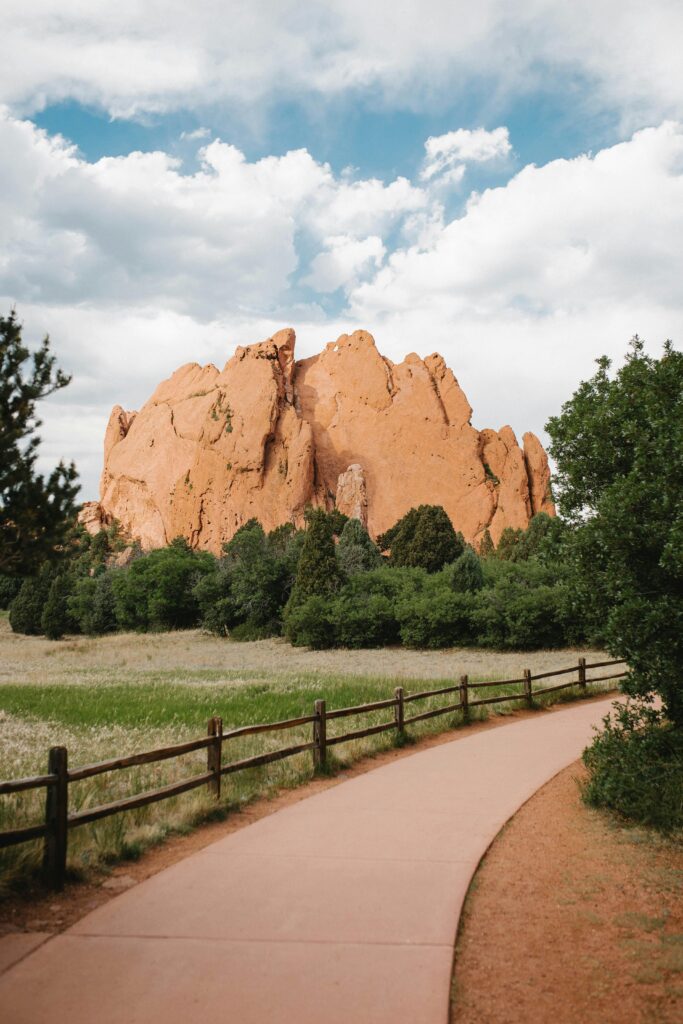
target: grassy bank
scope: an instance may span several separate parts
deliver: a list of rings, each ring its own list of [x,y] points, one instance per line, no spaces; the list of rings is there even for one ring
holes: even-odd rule
[[[72,767],[164,746],[204,735],[208,717],[221,715],[225,729],[311,714],[315,698],[324,697],[330,710],[391,697],[397,684],[412,692],[445,686],[465,670],[472,681],[520,675],[522,660],[536,672],[573,664],[581,652],[596,661],[602,652],[546,651],[520,656],[468,650],[440,652],[380,651],[330,652],[296,652],[281,642],[234,644],[194,632],[140,636],[134,634],[51,642],[43,638],[15,637],[0,622],[0,780],[44,773],[49,746],[66,745]],[[184,831],[209,815],[222,814],[258,796],[306,781],[313,774],[310,753],[225,778],[220,806],[203,789],[71,831],[68,860],[72,872],[84,872],[107,861],[136,855],[172,831]],[[174,782],[205,770],[204,751],[171,760],[85,780],[69,787],[73,811]],[[283,733],[234,739],[224,744],[224,763],[310,740],[310,725]],[[0,798],[0,831],[42,821],[44,794],[38,790]],[[0,888],[29,876],[40,866],[41,844],[37,842],[0,851]],[[395,736],[389,732],[332,748],[332,766],[347,764],[392,745]],[[391,719],[391,710],[328,723],[331,736]],[[409,726],[414,739],[461,725],[460,713]],[[345,672],[330,671],[330,657],[353,655]],[[413,710],[420,711],[448,702],[429,697]],[[519,686],[488,689],[484,696],[519,692]],[[505,714],[517,705],[503,703],[489,707],[489,713]],[[570,689],[559,695],[565,699],[575,693]],[[359,671],[365,665],[381,671]]]

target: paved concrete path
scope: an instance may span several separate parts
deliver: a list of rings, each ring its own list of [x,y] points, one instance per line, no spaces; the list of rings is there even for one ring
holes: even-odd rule
[[[295,804],[222,839],[111,900],[64,933],[49,940],[0,977],[0,1017],[4,1024],[185,1024],[206,1020],[216,1024],[447,1024],[454,939],[462,904],[480,858],[505,821],[547,780],[578,757],[610,705],[610,700],[580,703],[468,736],[462,732],[452,741],[390,763]]]

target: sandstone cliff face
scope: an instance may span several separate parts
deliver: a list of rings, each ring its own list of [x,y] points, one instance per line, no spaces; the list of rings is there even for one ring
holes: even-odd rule
[[[162,546],[180,534],[193,545],[217,552],[242,523],[255,516],[267,530],[287,521],[301,524],[307,503],[338,508],[366,523],[373,536],[385,530],[411,507],[422,503],[441,504],[469,542],[478,543],[487,527],[496,541],[505,526],[525,527],[536,511],[555,512],[549,497],[550,477],[546,454],[534,434],[525,434],[523,451],[510,427],[479,432],[470,425],[471,408],[455,377],[438,354],[423,360],[413,353],[398,365],[381,356],[367,331],[342,336],[316,356],[295,363],[293,330],[284,330],[262,343],[238,349],[223,369],[189,363],[176,371],[136,414],[115,406],[107,426],[99,512],[89,507],[89,529],[117,517],[125,531],[148,548]]]

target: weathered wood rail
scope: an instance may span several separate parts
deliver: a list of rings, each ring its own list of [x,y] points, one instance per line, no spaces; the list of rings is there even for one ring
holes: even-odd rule
[[[207,737],[69,770],[67,748],[59,746],[49,749],[47,774],[0,783],[0,796],[44,788],[46,792],[45,817],[41,824],[0,832],[0,848],[44,838],[43,872],[46,882],[54,889],[62,889],[65,880],[69,830],[113,815],[176,796],[206,785],[216,798],[220,797],[222,776],[263,765],[311,751],[315,770],[322,771],[327,765],[327,747],[393,730],[401,740],[409,724],[461,711],[466,722],[471,708],[496,703],[523,700],[531,708],[535,697],[576,686],[584,690],[592,683],[615,680],[628,674],[628,670],[587,678],[588,671],[627,664],[622,659],[586,664],[586,658],[580,658],[577,665],[534,675],[528,668],[520,678],[472,683],[464,674],[457,684],[408,694],[399,685],[391,698],[346,708],[327,710],[325,700],[316,699],[313,714],[274,722],[240,727],[224,732],[221,717],[209,718]],[[101,774],[162,761],[200,750],[207,751],[206,771],[193,777],[106,804],[69,813],[69,785]],[[235,738],[296,728],[312,724],[312,740],[223,764],[223,747]],[[392,708],[393,716],[389,721],[333,736],[327,736],[327,722],[360,715]],[[404,708],[414,702],[458,693],[458,701],[407,716]],[[472,699],[471,693],[491,687],[521,685],[522,691]],[[575,673],[576,679],[533,690],[533,682]]]

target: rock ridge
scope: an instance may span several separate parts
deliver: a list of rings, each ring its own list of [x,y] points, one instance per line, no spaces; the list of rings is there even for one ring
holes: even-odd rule
[[[506,526],[526,528],[532,515],[542,510],[554,515],[547,456],[535,434],[525,432],[521,448],[511,428],[477,431],[471,424],[472,409],[455,376],[436,352],[424,359],[412,352],[399,364],[379,354],[373,336],[364,330],[342,335],[316,355],[295,361],[295,332],[288,328],[257,344],[238,347],[220,372],[215,365],[184,364],[159,386],[141,409],[133,413],[115,405],[106,428],[99,505],[86,503],[82,522],[92,533],[116,517],[125,532],[147,549],[162,546],[181,534],[194,546],[217,552],[244,522],[255,516],[267,531],[287,521],[301,525],[307,504],[339,509],[364,521],[373,537],[384,531],[413,505],[441,504],[468,541],[477,545],[488,528],[495,542]]]

